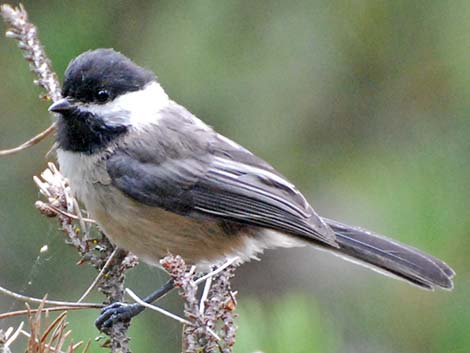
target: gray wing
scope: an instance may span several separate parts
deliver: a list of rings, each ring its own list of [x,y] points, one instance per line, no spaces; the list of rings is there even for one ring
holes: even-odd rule
[[[163,120],[151,132],[147,131],[147,142],[140,140],[138,146],[127,142],[125,148],[116,150],[107,160],[107,169],[114,185],[123,192],[134,199],[147,205],[190,216],[196,214],[257,226],[264,227],[291,234],[302,236],[337,247],[333,232],[313,210],[294,186],[278,173],[268,164],[233,142],[215,133],[211,129],[197,131],[192,123],[182,120],[175,129],[168,128]],[[181,148],[178,152],[169,151],[170,159],[161,150],[169,147],[157,142],[164,133],[166,141],[178,141]],[[158,149],[153,160],[148,150],[142,155],[142,148],[151,149]]]

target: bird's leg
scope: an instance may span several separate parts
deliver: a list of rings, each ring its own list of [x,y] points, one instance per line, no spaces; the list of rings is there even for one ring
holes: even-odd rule
[[[95,322],[95,326],[101,331],[107,331],[115,323],[121,321],[128,321],[142,312],[146,308],[142,305],[137,303],[129,304],[119,302],[115,302],[103,308],[100,315]],[[175,287],[173,279],[171,279],[157,290],[149,295],[143,300],[147,303],[151,303],[163,297]]]

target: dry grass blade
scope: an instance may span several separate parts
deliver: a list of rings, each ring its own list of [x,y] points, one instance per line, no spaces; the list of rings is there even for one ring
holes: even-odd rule
[[[65,343],[66,339],[70,336],[71,332],[71,330],[65,331],[67,324],[65,323],[61,323],[58,333],[57,337],[58,341],[55,348],[59,351],[62,351],[62,349]]]
[[[73,344],[68,347],[67,353],[71,353],[75,352],[76,349],[83,345],[83,341],[80,341],[80,342]],[[91,341],[88,341],[84,348],[87,349],[88,349],[87,346],[89,346],[90,342]]]
[[[53,321],[45,331],[42,336],[40,340],[41,343],[45,342],[52,329],[54,329],[60,322],[64,320],[67,313],[64,311]]]
[[[87,353],[89,350],[91,343],[91,341],[87,341],[87,342],[83,350],[82,349],[82,353]]]
[[[41,311],[43,307],[43,304],[41,303],[38,308],[38,311],[33,315],[30,310],[30,306],[26,303],[26,305],[28,312],[30,332],[30,338],[28,341],[28,347],[27,352],[30,353],[40,352],[39,349],[39,344],[37,338],[39,335],[38,333],[40,329],[40,320],[37,320],[37,316]]]
[[[68,323],[66,320],[66,312],[63,312],[59,315],[42,331],[43,322],[47,318],[48,314],[47,309],[44,308],[44,303],[41,303],[37,309],[32,309],[27,305],[29,316],[29,333],[24,330],[20,330],[22,334],[28,337],[28,344],[27,353],[72,353],[78,348],[83,345],[83,341],[75,343],[71,342],[67,343],[72,332],[68,327]],[[83,353],[87,352],[91,343],[89,341],[84,348]]]

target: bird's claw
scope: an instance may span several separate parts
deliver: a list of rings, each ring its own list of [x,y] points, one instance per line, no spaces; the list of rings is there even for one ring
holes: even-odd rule
[[[136,304],[128,304],[119,302],[115,302],[107,306],[101,310],[101,315],[95,320],[95,325],[99,331],[106,331],[110,329],[116,322],[126,322],[130,321],[133,317],[137,315],[143,310],[143,306]]]

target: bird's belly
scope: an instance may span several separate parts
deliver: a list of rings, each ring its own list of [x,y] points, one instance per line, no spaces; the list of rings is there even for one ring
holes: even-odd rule
[[[182,256],[187,262],[197,264],[203,262],[210,263],[237,252],[237,249],[243,247],[244,240],[250,234],[226,234],[222,227],[215,221],[208,219],[199,219],[178,215],[159,208],[146,206],[129,199],[118,190],[102,190],[98,193],[109,194],[98,203],[92,202],[87,206],[90,210],[91,216],[95,218],[109,238],[117,245],[132,252],[144,261],[153,265],[159,265],[159,260],[169,253]]]
[[[282,235],[272,233],[268,234],[256,227],[242,227],[237,231],[228,231],[215,220],[210,218],[183,216],[155,207],[146,206],[130,198],[113,186],[96,183],[90,185],[92,189],[82,193],[85,197],[83,201],[91,217],[96,220],[103,231],[114,244],[133,253],[146,263],[156,266],[160,266],[159,260],[169,254],[182,256],[187,263],[199,265],[202,270],[206,270],[208,265],[221,261],[228,257],[238,256],[241,262],[254,258],[265,249],[280,246],[289,246]]]
[[[180,255],[188,263],[197,265],[203,271],[207,270],[209,265],[219,262],[229,257],[237,256],[239,263],[255,258],[267,248],[283,247],[304,246],[304,242],[290,236],[272,231],[255,227],[243,227],[235,232],[228,232],[216,221],[208,218],[204,219],[178,215],[159,208],[146,206],[129,199],[117,190],[113,190],[114,204],[111,211],[108,205],[93,209],[92,214],[101,226],[108,237],[117,245],[132,252],[147,263],[156,266],[160,266],[159,260],[170,253],[174,255]]]

